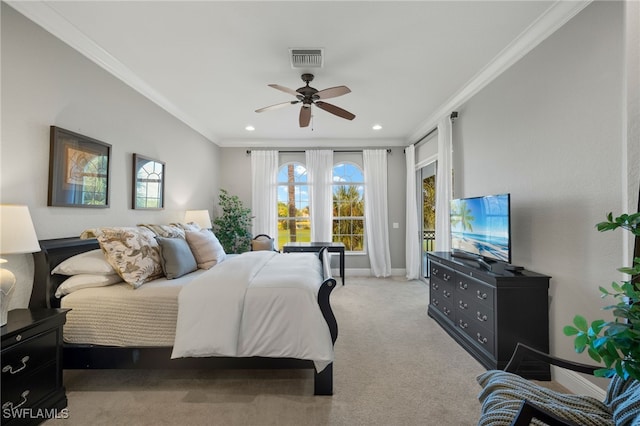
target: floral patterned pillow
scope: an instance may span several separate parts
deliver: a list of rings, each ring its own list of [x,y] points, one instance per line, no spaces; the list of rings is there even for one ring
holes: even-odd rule
[[[135,288],[139,287],[144,283],[160,277],[163,275],[160,253],[154,234],[151,230],[143,227],[122,227],[118,228],[102,228],[97,239],[109,262],[123,279]]]

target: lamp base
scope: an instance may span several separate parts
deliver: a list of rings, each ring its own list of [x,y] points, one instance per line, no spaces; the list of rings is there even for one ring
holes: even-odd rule
[[[15,289],[16,278],[12,272],[6,269],[0,269],[0,326],[6,325],[7,321],[9,306],[13,293]]]

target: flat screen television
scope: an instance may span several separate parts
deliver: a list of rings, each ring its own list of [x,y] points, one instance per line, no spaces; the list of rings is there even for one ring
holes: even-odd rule
[[[511,263],[510,194],[501,194],[452,200],[450,215],[452,248],[455,254],[460,252],[483,259],[499,261]]]

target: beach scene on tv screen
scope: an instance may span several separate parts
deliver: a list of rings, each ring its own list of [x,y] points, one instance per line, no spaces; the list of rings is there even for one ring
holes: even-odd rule
[[[509,204],[508,195],[501,195],[455,200],[451,201],[451,226],[452,248],[489,258],[509,262]]]

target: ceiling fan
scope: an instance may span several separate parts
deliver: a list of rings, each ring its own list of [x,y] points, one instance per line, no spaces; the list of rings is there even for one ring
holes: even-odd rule
[[[256,110],[257,113],[282,107],[293,104],[302,103],[299,118],[299,123],[300,127],[308,127],[311,117],[311,106],[314,105],[328,112],[345,119],[350,120],[354,119],[355,115],[341,108],[323,101],[325,99],[337,97],[352,92],[347,86],[338,86],[329,88],[319,91],[314,88],[309,86],[309,82],[313,81],[315,75],[304,73],[301,77],[306,84],[306,86],[294,90],[275,84],[269,84],[269,86],[276,89],[295,96],[298,100],[285,102],[261,108]]]

